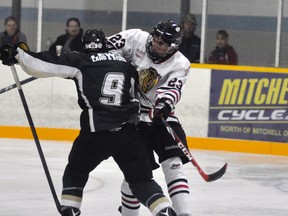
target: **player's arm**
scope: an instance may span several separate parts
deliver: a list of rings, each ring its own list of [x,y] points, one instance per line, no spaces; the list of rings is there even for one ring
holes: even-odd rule
[[[180,101],[184,86],[186,82],[189,69],[189,67],[185,68],[187,69],[180,70],[170,73],[170,74],[166,82],[157,89],[155,99],[155,108],[153,113],[154,117],[163,117],[166,119],[169,115],[170,113],[174,111],[175,105]]]
[[[0,59],[4,65],[12,66],[11,65],[19,63],[24,71],[33,76],[38,78],[43,77],[54,77],[69,78],[73,78],[79,70],[76,68],[68,65],[73,65],[69,61],[65,54],[59,58],[55,55],[50,52],[44,51],[46,52],[41,52],[37,53],[29,51],[29,46],[25,43],[21,42],[15,45],[7,44],[0,48]]]
[[[79,69],[74,67],[69,66],[68,62],[69,61],[65,60],[65,55],[60,57],[58,61],[53,62],[52,58],[51,61],[45,60],[30,52],[26,52],[20,48],[16,48],[18,53],[15,57],[18,61],[23,70],[30,75],[38,78],[51,77],[72,78],[79,72]]]
[[[125,59],[130,60],[130,57],[132,54],[133,49],[135,41],[135,36],[139,30],[140,32],[141,30],[136,29],[132,29],[130,30],[122,31],[107,38],[108,40],[108,48],[110,51],[118,53],[124,57]]]

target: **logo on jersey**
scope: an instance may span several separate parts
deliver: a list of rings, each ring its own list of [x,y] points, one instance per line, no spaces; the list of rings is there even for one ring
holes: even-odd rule
[[[179,169],[180,168],[180,164],[171,164],[173,165],[169,168],[173,170],[175,169]]]
[[[148,91],[149,91],[155,86],[156,86],[161,76],[158,74],[157,70],[151,67],[149,68],[144,68],[139,71],[139,85],[141,89],[146,95]]]
[[[136,57],[140,59],[144,59],[143,58],[145,54],[145,52],[141,50],[138,48],[137,47],[135,54]]]
[[[167,208],[165,213],[163,212],[162,211],[162,215],[169,216],[169,212],[168,214],[169,209]]]
[[[176,149],[180,147],[177,145],[173,145],[171,146],[166,146],[165,149],[166,150]]]

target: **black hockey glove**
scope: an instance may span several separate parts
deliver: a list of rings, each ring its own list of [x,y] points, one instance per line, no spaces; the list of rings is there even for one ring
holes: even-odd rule
[[[153,114],[153,121],[158,121],[162,117],[166,120],[171,112],[174,108],[174,104],[168,99],[164,99],[164,98],[157,101],[157,102],[154,109]]]
[[[18,48],[10,44],[7,44],[3,46],[0,49],[0,58],[2,62],[2,64],[10,66],[15,64],[18,63],[17,58],[16,60],[15,56],[17,53],[16,49]]]
[[[10,66],[15,64],[18,63],[17,59],[14,57],[18,54],[17,49],[19,47],[25,51],[29,51],[29,48],[27,44],[23,42],[20,42],[16,44],[15,45],[7,44],[1,47],[0,50],[0,59],[2,62],[2,64]]]

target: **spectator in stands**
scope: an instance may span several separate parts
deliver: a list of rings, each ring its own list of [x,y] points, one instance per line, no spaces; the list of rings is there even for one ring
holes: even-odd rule
[[[224,30],[219,30],[216,34],[216,48],[209,54],[208,63],[215,64],[220,64],[237,65],[238,63],[238,56],[236,52],[233,47],[228,44],[228,33]]]
[[[192,63],[199,63],[200,55],[200,48],[201,40],[198,36],[194,34],[195,30],[196,30],[197,22],[196,18],[194,14],[187,14],[184,18],[182,24],[184,35],[182,41],[182,42],[179,47],[179,51]]]
[[[0,46],[7,44],[15,45],[16,44],[19,42],[25,42],[26,44],[27,40],[25,34],[19,31],[15,17],[11,16],[10,16],[6,18],[5,19],[4,23],[5,29],[5,31],[1,33],[0,34]]]
[[[82,52],[83,51],[83,47],[81,39],[83,34],[83,30],[81,26],[80,22],[78,18],[72,17],[67,20],[66,25],[66,34],[60,35],[52,45],[50,46],[49,51],[51,51],[58,54],[59,55],[65,52],[74,51]]]

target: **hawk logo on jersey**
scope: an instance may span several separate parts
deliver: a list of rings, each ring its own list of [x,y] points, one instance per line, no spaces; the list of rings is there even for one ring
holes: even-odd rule
[[[160,78],[160,76],[157,71],[157,70],[151,67],[147,69],[141,69],[139,72],[139,85],[141,89],[145,94],[153,88],[158,82]]]

